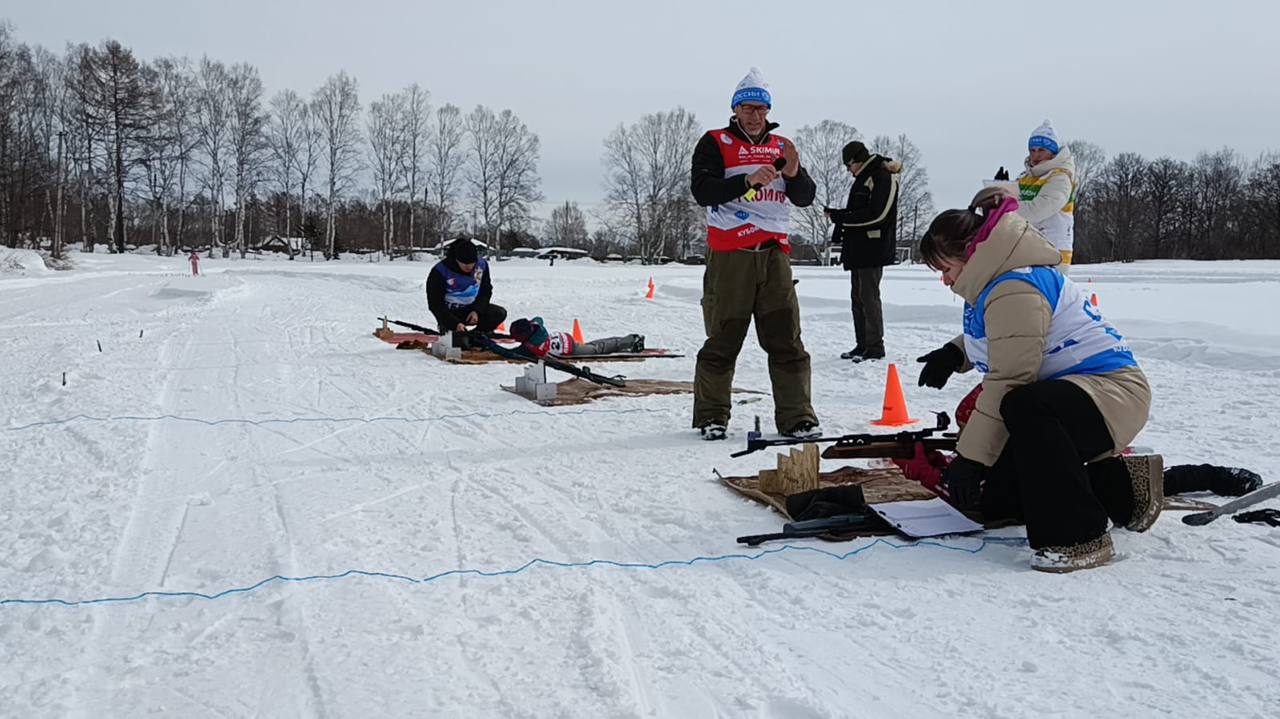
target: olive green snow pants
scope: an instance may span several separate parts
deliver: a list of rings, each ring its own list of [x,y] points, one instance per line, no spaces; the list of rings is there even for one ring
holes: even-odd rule
[[[731,394],[736,362],[753,316],[760,345],[767,354],[775,407],[775,425],[778,432],[789,431],[802,421],[818,423],[810,401],[810,357],[802,343],[798,305],[788,255],[775,246],[762,251],[709,252],[703,280],[702,310],[707,338],[697,356],[693,424],[697,428],[712,423],[728,423],[731,412]]]

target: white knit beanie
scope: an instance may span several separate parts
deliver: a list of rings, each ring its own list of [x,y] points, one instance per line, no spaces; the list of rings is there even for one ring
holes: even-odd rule
[[[772,107],[771,97],[768,84],[764,81],[761,71],[755,67],[751,67],[748,73],[738,84],[731,101],[731,109],[735,109],[740,103],[751,102],[762,104],[770,108]]]
[[[1043,148],[1056,155],[1060,149],[1058,137],[1050,121],[1047,118],[1039,127],[1034,130],[1029,139],[1028,146],[1028,150],[1039,148]]]

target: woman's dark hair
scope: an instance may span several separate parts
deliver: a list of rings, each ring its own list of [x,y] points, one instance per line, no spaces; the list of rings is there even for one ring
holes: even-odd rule
[[[918,254],[931,269],[942,272],[944,259],[965,259],[967,247],[984,223],[988,212],[1000,206],[1007,196],[995,188],[986,188],[977,194],[969,208],[965,210],[954,209],[945,211],[934,218],[919,244]]]

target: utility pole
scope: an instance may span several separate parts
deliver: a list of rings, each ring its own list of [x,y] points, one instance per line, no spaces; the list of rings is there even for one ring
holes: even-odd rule
[[[915,246],[919,239],[918,230],[918,213],[920,201],[918,199],[914,206],[913,212],[912,235],[912,241],[910,245],[911,247]]]
[[[52,256],[56,259],[62,259],[64,200],[65,173],[63,167],[63,148],[66,131],[60,129],[57,135],[58,140],[57,159],[58,182]]]

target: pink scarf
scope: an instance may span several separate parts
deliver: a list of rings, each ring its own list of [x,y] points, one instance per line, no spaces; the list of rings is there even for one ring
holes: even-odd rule
[[[1019,206],[1018,199],[1008,196],[997,208],[988,212],[983,224],[970,242],[966,246],[965,260],[971,258],[979,245],[988,239],[998,221],[1004,216],[1017,210]]]

